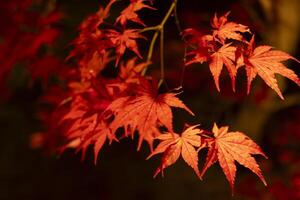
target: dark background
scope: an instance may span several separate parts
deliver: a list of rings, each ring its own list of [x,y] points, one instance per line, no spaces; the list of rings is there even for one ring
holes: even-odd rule
[[[210,130],[214,121],[221,125],[230,125],[231,129],[243,131],[257,142],[269,157],[268,161],[257,157],[259,163],[269,185],[265,187],[255,175],[245,168],[238,166],[234,197],[231,197],[230,187],[220,167],[216,165],[209,169],[203,181],[198,180],[193,171],[181,160],[166,170],[164,178],[159,177],[152,179],[153,173],[159,163],[159,158],[145,160],[150,151],[145,144],[140,152],[135,151],[137,140],[124,139],[120,143],[106,144],[101,152],[98,164],[94,166],[92,151],[88,151],[86,161],[80,162],[80,154],[75,154],[73,150],[68,150],[59,157],[42,148],[34,148],[30,145],[33,134],[45,130],[37,114],[42,105],[40,99],[47,89],[37,80],[32,83],[28,74],[21,68],[15,67],[8,77],[10,95],[0,102],[0,125],[1,129],[0,150],[0,200],[26,199],[30,200],[103,199],[129,199],[133,200],[182,199],[300,199],[300,92],[295,84],[278,76],[281,88],[287,100],[283,101],[260,80],[255,79],[250,96],[245,95],[245,74],[243,70],[239,71],[236,94],[230,91],[230,81],[226,75],[221,77],[221,94],[216,91],[211,75],[206,65],[193,65],[185,71],[184,89],[185,93],[181,96],[197,116],[193,118],[179,111],[175,112],[176,131],[182,130],[182,121],[188,121],[192,124],[200,123],[203,128]],[[300,5],[298,0],[241,0],[237,1],[201,0],[179,0],[178,11],[183,28],[193,27],[206,30],[214,13],[224,13],[231,9],[230,19],[249,26],[256,33],[258,43],[271,45],[288,52],[299,59],[300,14],[297,9]],[[98,10],[100,0],[59,0],[51,2],[65,14],[59,26],[61,34],[52,51],[63,60],[71,48],[67,45],[77,36],[77,28],[84,17]],[[183,44],[171,17],[166,27],[166,65],[168,70],[166,76],[170,87],[178,87],[182,64]],[[171,2],[156,0],[154,4],[158,11],[145,11],[142,16],[148,24],[155,25],[160,21]],[[288,66],[299,74],[299,65],[295,62],[287,62]],[[200,154],[200,168],[203,163],[205,152]],[[145,56],[147,49],[141,46],[141,51]],[[160,69],[153,69],[152,74],[158,74]],[[155,63],[159,55],[154,55]],[[117,10],[112,16],[118,15]]]

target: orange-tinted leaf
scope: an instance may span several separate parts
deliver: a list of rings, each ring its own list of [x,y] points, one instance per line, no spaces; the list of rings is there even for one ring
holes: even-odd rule
[[[198,48],[187,53],[188,56],[193,56],[191,60],[184,64],[189,65],[195,63],[199,63],[201,64],[208,61],[211,53],[209,52],[212,52],[214,48],[214,44],[213,37],[212,35],[204,35],[199,32],[199,31],[190,28],[183,31],[183,36],[187,42],[187,44],[194,46],[196,45],[197,47]]]
[[[140,73],[151,63],[148,62],[136,63],[137,58],[136,57],[127,61],[126,64],[121,62],[120,71],[118,76],[127,82],[135,82],[135,80]]]
[[[106,52],[102,55],[99,55],[99,53],[95,51],[92,57],[87,63],[83,63],[79,64],[80,66],[81,79],[84,80],[88,80],[92,78],[97,76],[107,65],[112,59],[112,58],[108,52]]]
[[[235,78],[237,71],[233,61],[235,61],[235,57],[236,47],[232,46],[229,46],[232,44],[227,44],[223,46],[211,55],[211,58],[209,64],[210,70],[214,78],[216,87],[217,87],[217,90],[220,91],[219,82],[219,76],[220,76],[223,65],[225,65],[228,71],[232,81],[232,88],[234,92],[235,90]]]
[[[96,114],[93,114],[92,116],[86,117],[83,116],[74,121],[74,122],[66,134],[67,140],[69,140],[71,143],[79,139],[79,141],[75,147],[77,151],[82,150],[82,159],[84,159],[86,152],[86,151],[89,146],[90,145],[94,145],[94,155],[95,165],[96,163],[98,154],[107,139],[108,139],[110,143],[114,140],[117,141],[117,138],[113,135],[111,131],[104,121],[100,119],[100,115]],[[70,143],[68,143],[62,148],[66,148],[70,147]]]
[[[219,48],[218,49],[216,43],[212,40],[212,36],[208,35],[204,35],[199,38],[197,44],[198,44],[198,48],[188,53],[188,55],[192,55],[193,56],[191,60],[186,63],[186,65],[189,65],[193,63],[199,63],[208,62],[210,70],[214,78],[215,84],[218,91],[220,91],[219,83],[219,79],[223,66],[225,65],[228,71],[232,81],[232,87],[234,92],[235,90],[235,79],[237,71],[235,64],[235,58],[237,48],[236,47],[231,45],[231,43],[227,44],[224,45]]]
[[[241,41],[243,40],[243,36],[239,33],[242,33],[249,32],[249,31],[248,27],[243,25],[232,22],[228,22],[227,16],[231,13],[229,12],[224,15],[218,18],[216,14],[215,15],[213,19],[211,24],[214,29],[213,32],[213,36],[217,38],[222,44],[225,44],[225,40],[228,39],[232,39],[236,40]]]
[[[145,4],[144,5],[145,0],[131,0],[130,5],[123,10],[120,15],[116,20],[116,22],[119,22],[122,26],[126,25],[128,21],[131,21],[139,24],[144,25],[144,24],[140,18],[138,16],[136,12],[144,8],[153,9],[155,9],[154,8]]]
[[[192,113],[176,96],[176,94],[172,93],[158,94],[156,86],[151,85],[148,81],[144,81],[143,86],[137,89],[137,96],[130,96],[119,98],[112,102],[108,108],[108,110],[112,111],[114,115],[114,119],[110,125],[113,132],[115,132],[118,128],[123,127],[125,128],[125,135],[127,136],[134,133],[137,129],[141,138],[148,138],[147,141],[151,147],[153,138],[151,134],[153,127],[157,127],[161,124],[165,127],[172,132],[173,128],[172,124],[173,118],[171,107],[176,107],[184,109],[192,114]]]
[[[79,30],[80,31],[79,35],[72,43],[74,49],[70,53],[67,59],[75,57],[75,58],[79,59],[79,66],[86,66],[95,55],[97,52],[97,56],[101,57],[105,54],[107,49],[113,47],[113,45],[109,38],[107,38],[105,34],[99,28],[107,17],[108,17],[110,9],[115,0],[111,0],[105,8],[100,7],[97,13],[91,15],[81,23]]]
[[[107,139],[111,142],[114,140],[117,141],[116,137],[112,133],[108,125],[107,117],[104,112],[111,101],[110,96],[105,90],[105,84],[98,86],[99,90],[100,91],[96,91],[90,87],[80,93],[75,94],[69,99],[68,103],[63,104],[60,106],[70,107],[68,112],[61,116],[61,121],[60,119],[59,124],[63,129],[63,134],[65,141],[65,145],[62,146],[61,151],[67,148],[71,147],[75,147],[77,151],[82,150],[82,159],[84,159],[87,149],[90,145],[94,145],[95,159],[95,163],[97,158],[98,153]],[[76,146],[73,145],[75,141],[79,141]]]
[[[103,23],[104,19],[105,19],[108,17],[109,13],[110,10],[112,5],[116,0],[110,0],[108,4],[105,8],[101,7],[99,9],[96,14],[91,15],[86,19],[84,20],[80,26],[80,30],[84,32],[89,32],[89,33],[97,31],[99,26]]]
[[[253,155],[260,154],[266,158],[260,147],[247,136],[240,132],[228,132],[228,127],[224,127],[218,128],[216,124],[215,124],[212,131],[214,135],[214,139],[209,139],[208,145],[209,149],[206,160],[201,175],[203,175],[209,167],[217,161],[218,161],[226,177],[229,182],[232,189],[233,190],[234,183],[235,179],[236,171],[235,161],[249,169],[259,177],[266,186],[266,182],[256,161],[252,156]]]
[[[117,88],[121,93],[125,91],[129,91],[129,93],[134,93],[135,91],[135,87],[140,84],[141,79],[143,79],[142,75],[141,74],[144,69],[151,63],[149,62],[144,62],[136,63],[138,57],[134,57],[126,62],[121,62],[119,69],[119,75],[118,79],[109,85],[109,86],[113,88]]]
[[[202,131],[195,126],[191,126],[184,131],[180,136],[175,133],[169,133],[163,134],[157,137],[161,141],[154,151],[149,155],[148,159],[153,156],[157,154],[163,153],[160,167],[158,167],[154,175],[154,177],[161,172],[163,173],[164,169],[173,164],[177,161],[180,155],[181,155],[183,159],[195,172],[200,179],[200,173],[198,167],[198,154],[195,148],[200,147],[201,143],[200,134]]]
[[[256,77],[257,73],[264,81],[270,87],[279,95],[281,99],[285,99],[284,98],[280,90],[276,79],[274,74],[279,74],[291,80],[300,86],[300,80],[296,74],[285,66],[281,62],[285,61],[289,59],[292,59],[298,62],[300,62],[288,54],[284,52],[272,49],[274,48],[270,46],[259,46],[254,49],[253,44],[254,36],[250,42],[249,49],[250,49],[248,57],[243,59],[245,59],[245,67],[247,74],[247,92],[249,93],[251,85],[252,80]]]
[[[116,61],[116,66],[117,66],[121,57],[125,52],[126,49],[128,49],[134,52],[138,57],[142,58],[142,57],[139,52],[137,44],[136,39],[144,39],[146,38],[139,34],[139,32],[135,29],[128,29],[126,30],[125,30],[121,33],[114,30],[109,30],[107,34],[105,35],[111,40],[114,45],[116,53],[117,58]]]
[[[87,150],[85,150],[89,145],[94,144],[94,162],[96,165],[99,152],[102,148],[107,139],[110,142],[108,143],[112,143],[112,141],[118,141],[109,128],[106,124],[101,121],[99,122],[98,123],[96,128],[95,126],[94,134],[89,134],[82,138],[83,141],[80,147],[78,148],[83,148],[84,153]]]

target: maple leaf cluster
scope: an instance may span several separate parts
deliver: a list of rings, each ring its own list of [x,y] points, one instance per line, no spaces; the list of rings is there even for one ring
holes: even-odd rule
[[[135,57],[125,63],[121,63],[119,71],[118,77],[111,79],[105,77],[100,74],[96,77],[92,76],[88,79],[83,75],[80,82],[70,82],[69,86],[72,91],[70,103],[68,102],[70,110],[61,118],[60,123],[69,122],[69,126],[64,134],[69,142],[63,147],[65,148],[77,141],[76,149],[83,149],[83,158],[87,148],[90,144],[94,144],[95,154],[95,160],[99,151],[106,140],[114,141],[118,141],[116,134],[119,128],[124,128],[124,137],[133,136],[137,130],[139,137],[138,149],[140,149],[141,145],[144,140],[148,142],[151,150],[154,138],[160,134],[159,128],[164,127],[169,130],[173,131],[171,107],[176,107],[184,109],[192,114],[192,112],[177,98],[175,93],[169,93],[159,94],[156,82],[149,77],[140,76],[142,71],[149,63],[141,63],[137,64]]]
[[[259,146],[243,133],[241,132],[229,132],[227,127],[218,128],[215,123],[211,133],[200,129],[196,126],[192,126],[186,129],[181,135],[174,133],[166,133],[157,137],[157,139],[162,140],[157,147],[148,158],[160,153],[163,153],[161,164],[156,171],[154,176],[163,171],[167,167],[171,165],[177,161],[180,155],[189,166],[193,168],[198,177],[202,178],[208,168],[218,161],[233,191],[236,171],[235,161],[249,169],[259,177],[266,186],[266,182],[258,165],[252,155],[256,155],[259,154],[267,158]],[[204,148],[208,148],[206,160],[201,173],[199,172],[198,165],[198,152]]]
[[[211,23],[212,29],[212,34],[204,35],[194,29],[186,29],[183,33],[184,37],[188,38],[187,42],[193,49],[186,54],[192,58],[185,64],[202,63],[207,62],[215,83],[217,90],[220,91],[219,80],[223,67],[225,66],[228,72],[232,82],[232,88],[235,92],[235,82],[238,69],[243,67],[246,71],[247,79],[247,93],[249,94],[253,79],[258,75],[263,79],[263,81],[277,93],[282,100],[284,98],[278,86],[275,74],[279,74],[291,80],[300,86],[300,80],[296,74],[292,70],[287,68],[282,62],[291,59],[299,63],[299,61],[283,51],[275,50],[271,46],[263,45],[256,47],[254,40],[254,34],[251,33],[248,27],[237,23],[228,21],[229,12],[218,18],[216,13]],[[251,40],[247,41],[245,34],[251,35]]]
[[[143,39],[144,37],[139,33],[138,29],[129,28],[128,29],[126,25],[129,21],[141,24],[144,24],[139,18],[136,12],[144,8],[153,9],[153,8],[145,4],[143,0],[131,0],[129,6],[123,10],[118,18],[116,19],[115,24],[110,24],[105,21],[109,16],[109,12],[112,5],[117,1],[111,0],[108,5],[104,8],[100,8],[97,13],[90,16],[82,23],[79,29],[80,33],[77,39],[73,42],[74,48],[70,54],[68,58],[75,57],[79,60],[79,65],[86,65],[90,62],[91,58],[96,57],[102,58],[109,51],[107,50],[113,49],[116,55],[116,67],[120,60],[121,56],[125,53],[126,49],[128,49],[135,53],[137,56],[141,58],[137,44],[137,39]],[[118,26],[119,23],[122,26]]]
[[[235,161],[251,170],[266,184],[260,169],[253,156],[259,154],[266,157],[258,145],[241,132],[229,132],[227,127],[218,128],[216,124],[211,132],[203,130],[195,126],[190,126],[180,134],[175,133],[173,127],[173,117],[172,108],[180,108],[193,115],[195,114],[177,97],[176,90],[163,93],[159,92],[160,84],[152,77],[145,74],[146,69],[150,66],[150,62],[137,61],[142,57],[138,48],[138,39],[145,38],[140,33],[142,29],[131,29],[128,22],[134,23],[140,26],[145,26],[144,22],[139,18],[137,12],[143,9],[149,9],[154,10],[154,8],[146,4],[144,0],[131,0],[128,6],[123,9],[113,24],[108,21],[110,10],[117,1],[111,0],[105,8],[101,7],[97,13],[91,15],[83,21],[79,29],[79,35],[72,43],[74,48],[67,58],[77,60],[78,65],[75,76],[68,81],[69,95],[59,106],[56,111],[67,110],[61,114],[57,115],[57,130],[61,130],[64,138],[63,145],[59,147],[62,152],[67,148],[74,148],[78,151],[82,151],[82,159],[84,159],[88,148],[92,145],[94,150],[95,164],[99,153],[105,143],[119,142],[121,138],[139,136],[137,149],[140,149],[144,141],[148,143],[151,152],[148,158],[158,154],[162,154],[161,162],[154,175],[161,173],[168,167],[176,162],[181,155],[183,159],[195,172],[197,176],[201,179],[208,168],[218,161],[233,189],[236,171]],[[231,22],[227,22],[227,15],[218,18],[215,16],[212,23],[214,30],[212,35],[201,35],[194,30],[189,29],[184,32],[185,37],[191,36],[191,44],[196,44],[198,48],[188,53],[194,57],[186,64],[208,62],[219,91],[218,79],[223,65],[227,67],[234,85],[237,68],[236,64],[245,65],[256,69],[259,64],[255,64],[255,57],[264,53],[277,58],[274,62],[283,71],[288,70],[282,65],[277,63],[286,59],[286,54],[268,49],[268,53],[260,51],[260,46],[252,51],[253,43],[245,41],[241,33],[249,32],[248,27]],[[199,159],[199,151],[208,147],[207,159],[201,172],[198,167]],[[247,44],[247,48],[238,51],[238,47],[227,40],[235,40]],[[127,60],[121,58],[127,49],[132,51],[136,56]],[[117,72],[110,76],[105,75],[104,70],[111,70]],[[251,70],[256,72],[260,75],[260,71]]]
[[[0,20],[0,26],[5,28],[0,30],[0,81],[6,80],[13,67],[22,62],[33,79],[42,79],[42,83],[47,84],[50,75],[57,74],[66,86],[65,90],[51,87],[43,98],[57,107],[50,116],[44,116],[45,122],[49,127],[49,133],[59,135],[57,142],[49,136],[43,138],[39,133],[32,139],[32,146],[39,147],[42,142],[54,143],[61,153],[70,148],[74,148],[77,152],[81,151],[82,159],[84,159],[89,148],[93,147],[95,165],[99,154],[106,143],[120,142],[124,138],[138,136],[137,151],[142,148],[143,143],[148,144],[150,152],[147,160],[161,153],[160,163],[154,173],[155,177],[177,162],[180,156],[201,180],[212,164],[219,163],[233,191],[237,168],[236,163],[244,166],[257,175],[266,186],[266,182],[254,155],[260,155],[267,158],[260,147],[242,132],[229,130],[227,126],[218,127],[215,123],[211,131],[204,130],[197,125],[186,126],[182,133],[175,133],[173,125],[173,109],[178,108],[194,116],[193,111],[178,97],[182,90],[177,88],[172,90],[163,88],[164,78],[164,28],[168,19],[173,16],[180,30],[180,23],[176,12],[177,0],[173,1],[161,23],[149,28],[140,17],[139,12],[146,9],[154,11],[153,0],[128,0],[126,5],[113,20],[110,14],[118,0],[109,0],[108,4],[86,18],[79,27],[77,37],[71,42],[72,48],[66,60],[75,63],[75,67],[69,67],[49,49],[61,33],[57,25],[63,17],[61,12],[55,9],[39,12],[29,9],[43,1],[23,0],[12,0],[0,3],[0,10],[3,16]],[[283,99],[275,75],[279,74],[291,80],[300,86],[300,80],[296,73],[282,63],[288,60],[300,61],[288,54],[266,45],[255,46],[255,37],[248,27],[228,20],[229,12],[219,17],[215,14],[211,22],[211,34],[203,34],[192,28],[182,31],[183,39],[186,43],[188,60],[185,65],[208,63],[209,68],[218,91],[220,91],[220,77],[223,67],[227,69],[232,85],[232,90],[235,91],[238,70],[244,67],[247,77],[247,93],[249,94],[252,82],[257,75]],[[160,38],[161,77],[159,83],[156,76],[148,74],[147,69],[152,65],[151,60],[157,37]],[[154,31],[146,62],[139,48],[140,42],[146,42],[148,38],[142,34],[149,31]],[[200,170],[201,159],[199,156],[204,149],[207,153]]]
[[[142,38],[137,29],[126,29],[126,25],[128,21],[136,22],[143,25],[142,21],[138,17],[136,12],[144,8],[154,9],[143,3],[145,1],[132,1],[121,13],[114,24],[107,27],[104,21],[108,16],[111,6],[116,2],[112,0],[105,8],[100,7],[99,11],[95,14],[90,16],[81,24],[79,36],[73,41],[74,49],[70,54],[68,58],[73,58],[77,60],[79,66],[75,80],[69,82],[70,94],[70,101],[66,103],[69,107],[69,111],[65,113],[58,123],[66,126],[66,130],[63,134],[68,142],[62,148],[62,150],[71,146],[83,151],[83,159],[87,148],[90,144],[94,144],[95,158],[96,163],[98,153],[106,140],[113,141],[118,141],[117,133],[119,129],[123,128],[125,137],[132,136],[137,132],[139,136],[138,150],[140,148],[143,141],[147,141],[152,151],[154,138],[160,134],[159,128],[163,127],[172,132],[173,130],[171,107],[176,107],[184,109],[192,114],[190,110],[177,98],[175,93],[169,93],[159,94],[157,82],[149,76],[143,76],[142,73],[148,66],[150,62],[137,62],[137,56],[126,61],[119,62],[121,56],[127,48],[131,50],[139,57],[141,57],[135,39]],[[112,66],[110,64],[113,59],[112,53],[116,56],[117,76],[113,78],[108,78],[102,74],[102,71]],[[118,32],[118,28],[123,30]]]

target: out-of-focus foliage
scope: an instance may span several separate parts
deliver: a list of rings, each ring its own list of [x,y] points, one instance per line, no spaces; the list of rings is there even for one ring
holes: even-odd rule
[[[102,1],[60,0],[34,1],[33,6],[30,1],[6,0],[0,7],[0,45],[1,81],[5,87],[1,88],[1,97],[0,111],[1,137],[0,154],[0,199],[50,199],[200,199],[232,199],[225,177],[217,166],[207,172],[205,181],[200,182],[181,160],[178,165],[170,167],[165,174],[165,179],[152,179],[154,166],[159,165],[159,160],[144,161],[149,153],[147,147],[137,153],[135,145],[137,140],[124,139],[120,144],[104,145],[97,166],[93,164],[92,148],[87,149],[87,156],[84,162],[80,162],[80,155],[68,150],[58,158],[53,152],[46,151],[39,147],[50,147],[61,138],[53,138],[53,142],[40,133],[51,127],[51,121],[43,121],[49,118],[49,113],[58,102],[67,97],[64,91],[67,87],[61,77],[74,79],[72,72],[65,73],[64,68],[72,68],[72,60],[67,65],[64,59],[70,50],[69,44],[77,34],[77,28],[84,17],[97,10]],[[192,67],[185,70],[184,90],[185,103],[199,115],[193,119],[187,114],[176,115],[174,130],[180,132],[181,123],[187,119],[195,124],[201,122],[202,128],[209,129],[214,121],[223,124],[231,124],[233,130],[240,130],[245,132],[259,144],[270,159],[260,161],[269,186],[266,188],[240,166],[236,186],[235,199],[300,199],[299,168],[300,159],[299,142],[299,115],[300,93],[297,87],[281,78],[279,82],[286,100],[282,102],[263,82],[255,81],[252,95],[246,96],[243,73],[239,74],[242,78],[236,80],[237,84],[236,92],[232,93],[230,81],[226,76],[221,75],[219,79],[225,83],[221,85],[221,93],[216,92],[207,67]],[[298,0],[232,0],[220,1],[214,0],[201,3],[197,0],[178,0],[178,12],[183,28],[198,26],[201,31],[207,29],[210,17],[216,12],[224,13],[230,10],[232,19],[253,28],[258,40],[286,51],[299,59],[300,12],[293,11],[300,6]],[[179,86],[184,52],[183,44],[175,26],[170,23],[164,32],[169,39],[164,48],[173,50],[166,52],[166,79],[171,87]],[[163,1],[155,0],[153,7],[159,8],[159,11],[146,11],[143,17],[148,24],[157,24],[168,7]],[[154,62],[158,62],[159,52],[154,51]],[[299,75],[300,70],[287,63]],[[147,52],[147,48],[140,46],[140,52]],[[153,69],[152,74],[158,74],[160,69]],[[206,160],[200,160],[201,168]],[[110,16],[119,15],[117,11]]]

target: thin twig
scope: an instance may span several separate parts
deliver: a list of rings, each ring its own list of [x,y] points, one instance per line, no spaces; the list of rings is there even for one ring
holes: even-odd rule
[[[165,73],[163,72],[165,71],[164,68],[164,30],[163,28],[160,32],[160,72],[161,70],[160,76],[160,80],[158,86],[159,88],[161,84],[164,80]]]
[[[172,13],[176,6],[176,0],[174,0],[171,5],[169,9],[161,22],[158,26],[151,27],[147,27],[147,28],[141,30],[140,32],[150,31],[154,30],[157,32],[155,32],[151,41],[149,49],[147,58],[147,62],[150,62],[152,58],[154,47],[154,46],[159,34],[160,34],[160,50],[161,68],[161,74],[160,81],[161,83],[164,79],[164,59],[164,46],[163,42],[164,38],[164,26],[167,21]],[[142,75],[145,75],[147,71],[148,67],[147,67],[143,70]]]
[[[143,29],[139,30],[140,33],[150,31],[158,31],[159,30],[159,26],[153,26],[151,27],[147,27]]]
[[[158,38],[159,33],[157,30],[153,36],[149,49],[147,58],[147,62],[151,62],[150,61],[152,57],[155,43],[157,38]]]
[[[178,15],[177,8],[177,1],[179,0],[175,0],[176,5],[174,9],[174,18],[177,29],[181,37],[181,38],[184,42],[186,44],[187,42],[185,38],[183,37],[182,32],[183,32],[180,22]],[[187,48],[185,44],[184,48],[184,54],[183,63],[184,65],[182,69],[180,81],[180,86],[183,87],[184,77],[185,77],[185,73],[186,65],[185,67],[186,60],[186,56]]]

